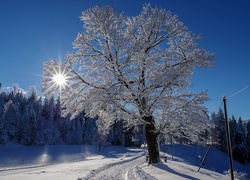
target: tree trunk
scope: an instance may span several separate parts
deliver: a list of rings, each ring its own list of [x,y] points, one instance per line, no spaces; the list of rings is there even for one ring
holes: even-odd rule
[[[145,126],[145,132],[147,143],[148,153],[149,159],[148,157],[148,162],[149,164],[156,163],[160,162],[158,146],[157,139],[157,135],[155,130],[154,120],[152,116],[148,116],[144,118],[147,123]]]

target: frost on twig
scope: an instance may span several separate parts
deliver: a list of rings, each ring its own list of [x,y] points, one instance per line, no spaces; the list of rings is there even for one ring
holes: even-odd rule
[[[99,7],[97,6],[83,11],[81,18],[84,24],[82,32],[78,33],[73,45],[76,50],[74,53],[67,54],[65,62],[50,61],[44,63],[43,92],[50,93],[55,92],[57,87],[51,84],[51,76],[54,72],[63,71],[67,78],[67,84],[60,89],[61,101],[65,107],[63,111],[64,115],[70,114],[73,117],[84,110],[88,116],[93,117],[99,116],[101,118],[100,123],[107,127],[117,120],[123,120],[128,124],[134,126],[151,124],[156,134],[173,130],[193,132],[202,131],[207,128],[208,119],[206,114],[207,110],[203,105],[208,99],[206,91],[198,93],[190,92],[190,88],[192,84],[190,80],[195,68],[209,67],[214,65],[213,59],[214,55],[205,50],[198,47],[198,42],[201,36],[197,36],[189,31],[187,27],[179,20],[177,16],[166,10],[145,4],[140,15],[130,17],[123,14],[119,14],[110,6]],[[104,128],[101,134],[106,134]],[[150,118],[152,122],[147,122]]]

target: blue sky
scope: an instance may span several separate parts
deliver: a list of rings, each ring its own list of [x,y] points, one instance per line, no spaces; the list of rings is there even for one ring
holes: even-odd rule
[[[72,44],[78,32],[82,31],[82,22],[79,18],[83,10],[98,5],[111,5],[119,12],[123,12],[127,15],[136,15],[141,11],[143,3],[150,3],[169,10],[173,13],[179,15],[180,20],[194,33],[198,34],[202,34],[203,38],[200,42],[199,46],[208,50],[208,51],[216,53],[216,67],[196,70],[192,79],[193,85],[192,89],[196,92],[208,90],[208,95],[211,100],[204,105],[211,111],[217,111],[219,107],[224,108],[221,100],[223,95],[227,96],[228,116],[234,115],[237,119],[240,115],[243,119],[250,119],[250,59],[249,55],[250,51],[250,13],[249,9],[250,5],[250,1],[246,0],[212,0],[208,1],[194,0],[104,0],[13,0],[0,0],[0,80],[3,89],[10,86],[14,83],[18,84],[22,89],[28,90],[30,86],[36,86],[39,92],[41,89],[43,61],[52,59],[63,60],[65,53],[72,50]]]

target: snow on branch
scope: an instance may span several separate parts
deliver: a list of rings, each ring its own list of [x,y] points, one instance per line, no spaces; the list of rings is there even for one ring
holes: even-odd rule
[[[51,80],[51,76],[60,69],[64,72],[67,78],[67,84],[60,91],[62,104],[66,107],[64,111],[65,115],[70,114],[74,117],[83,110],[91,117],[100,116],[107,125],[111,125],[115,120],[120,119],[135,126],[139,124],[149,124],[148,119],[152,120],[151,124],[154,125],[157,132],[165,132],[172,127],[177,130],[184,129],[206,128],[207,119],[206,110],[202,105],[208,100],[206,92],[196,93],[189,91],[192,84],[190,80],[195,68],[201,68],[213,66],[213,62],[214,54],[198,47],[198,43],[201,37],[191,33],[185,25],[179,20],[177,16],[166,10],[146,4],[139,15],[130,17],[123,14],[119,14],[110,6],[96,7],[85,10],[82,14],[81,19],[84,23],[82,32],[78,34],[73,44],[76,52],[67,54],[65,63],[50,61],[44,63],[43,92],[48,93],[56,92],[58,87],[54,86]]]

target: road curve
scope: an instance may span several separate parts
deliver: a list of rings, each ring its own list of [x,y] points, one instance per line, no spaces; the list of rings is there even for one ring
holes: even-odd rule
[[[140,179],[147,180],[154,180],[155,178],[145,173],[139,166],[140,165],[144,163],[145,163],[145,156],[142,154],[138,154],[138,156],[125,160],[121,159],[120,161],[110,164],[105,165],[102,167],[91,171],[86,177],[80,178],[78,180],[127,180],[135,180],[133,179],[140,180]]]

